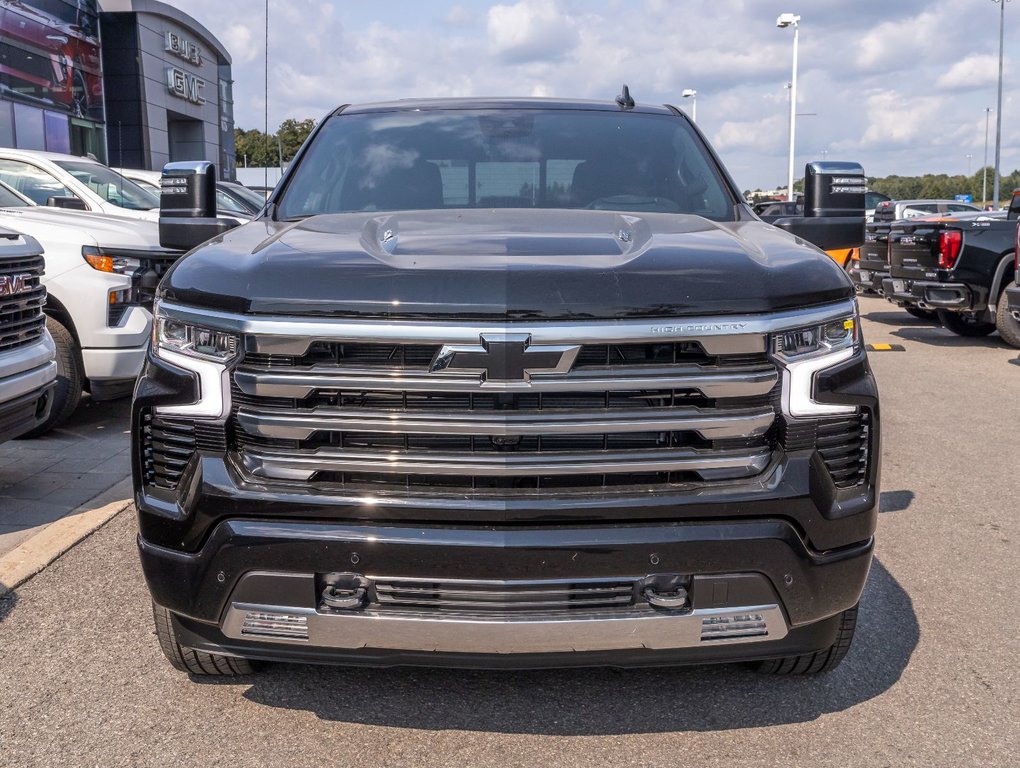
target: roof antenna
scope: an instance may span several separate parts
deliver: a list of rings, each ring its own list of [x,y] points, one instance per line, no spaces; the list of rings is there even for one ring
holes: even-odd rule
[[[628,86],[624,84],[620,95],[615,98],[615,102],[619,105],[621,109],[631,109],[635,107],[635,102],[630,93]]]

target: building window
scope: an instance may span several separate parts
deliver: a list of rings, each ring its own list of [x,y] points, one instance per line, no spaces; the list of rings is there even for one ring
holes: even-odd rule
[[[71,150],[70,137],[67,116],[56,112],[46,111],[44,115],[45,141],[47,151],[68,154]]]
[[[12,106],[11,102],[0,101],[0,146],[11,147],[15,147],[14,124]]]
[[[46,150],[43,116],[43,110],[23,104],[13,104],[15,123],[15,136],[17,147],[21,149]]]

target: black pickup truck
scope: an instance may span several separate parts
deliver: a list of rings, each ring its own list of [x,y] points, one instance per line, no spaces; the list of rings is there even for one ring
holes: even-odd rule
[[[943,326],[956,334],[968,336],[983,336],[998,330],[1005,342],[1020,348],[1020,327],[1007,306],[1004,293],[1016,280],[1016,249],[1020,194],[1018,190],[1007,212],[912,219],[891,224],[888,236],[889,275],[883,279],[884,294],[888,300],[903,306],[936,311]]]
[[[878,394],[860,333],[852,284],[839,266],[804,238],[830,248],[851,247],[863,238],[863,170],[854,164],[816,163],[808,167],[806,216],[778,228],[758,221],[696,127],[676,107],[636,105],[625,93],[615,101],[429,100],[342,107],[319,123],[257,219],[219,235],[209,164],[171,164],[163,171],[161,232],[166,246],[188,246],[217,235],[176,263],[159,285],[154,340],[134,397],[132,435],[140,552],[162,650],[175,667],[198,675],[248,672],[251,660],[511,667],[696,663],[754,660],[772,674],[814,673],[835,667],[849,648],[874,545],[880,457]]]

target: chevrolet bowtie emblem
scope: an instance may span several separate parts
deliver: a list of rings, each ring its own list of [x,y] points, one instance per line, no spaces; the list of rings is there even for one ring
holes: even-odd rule
[[[512,334],[504,335],[487,334],[480,336],[480,345],[444,345],[432,361],[429,369],[430,373],[456,375],[479,374],[483,382],[528,382],[533,374],[568,373],[580,350],[579,344],[566,346],[531,344],[531,337],[527,334]]]

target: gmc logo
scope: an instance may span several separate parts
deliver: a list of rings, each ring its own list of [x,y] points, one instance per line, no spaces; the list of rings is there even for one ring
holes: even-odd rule
[[[31,291],[35,287],[31,285],[31,281],[34,277],[34,274],[26,273],[28,274],[0,275],[0,297],[4,297],[11,296]]]

